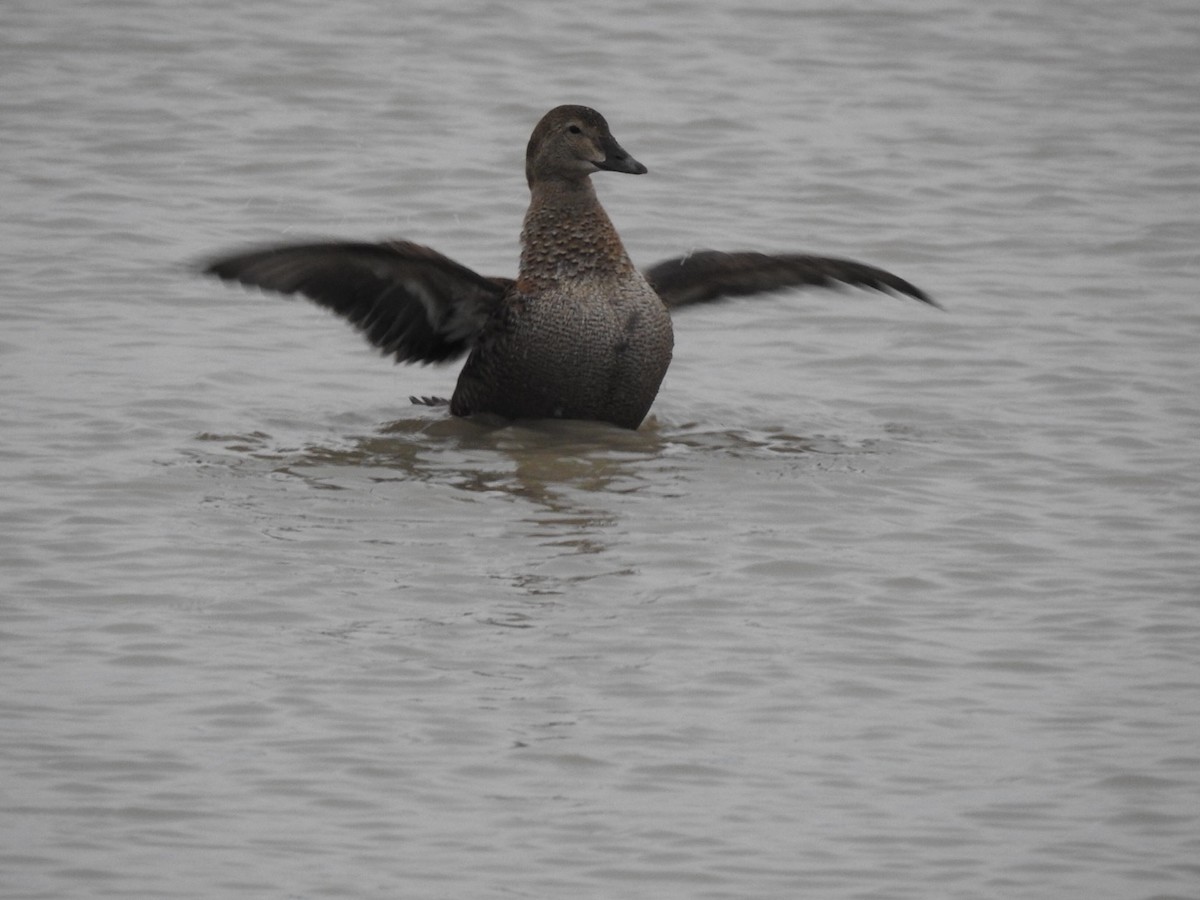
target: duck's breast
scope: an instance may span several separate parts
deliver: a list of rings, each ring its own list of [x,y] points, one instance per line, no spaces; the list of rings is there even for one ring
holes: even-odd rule
[[[636,427],[648,412],[671,360],[673,337],[669,315],[658,297],[638,273],[622,279],[581,278],[531,294],[514,293],[495,329],[481,342],[463,370],[455,396],[460,412],[490,412],[514,418],[575,418],[608,421],[627,427]]]

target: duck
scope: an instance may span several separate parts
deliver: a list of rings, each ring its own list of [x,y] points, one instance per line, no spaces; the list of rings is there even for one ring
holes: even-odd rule
[[[205,274],[267,292],[303,296],[344,318],[384,355],[404,363],[444,363],[467,356],[448,406],[453,416],[491,415],[505,420],[580,419],[636,430],[646,418],[673,357],[672,310],[717,300],[803,286],[847,285],[907,297],[939,307],[922,289],[883,269],[846,259],[800,254],[699,250],[640,269],[631,260],[591,181],[598,171],[640,175],[649,171],[619,144],[602,114],[584,105],[562,105],[548,111],[536,125],[527,145],[525,171],[531,197],[521,233],[521,250],[517,278],[485,276],[424,245],[405,240],[312,242],[251,248],[209,259],[200,266]]]

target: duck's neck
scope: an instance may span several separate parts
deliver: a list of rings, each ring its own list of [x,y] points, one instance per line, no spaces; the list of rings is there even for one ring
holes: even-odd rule
[[[567,280],[619,277],[633,268],[614,226],[601,205],[589,178],[571,181],[547,180],[533,185],[531,201],[523,226],[519,282],[522,289],[530,290]]]

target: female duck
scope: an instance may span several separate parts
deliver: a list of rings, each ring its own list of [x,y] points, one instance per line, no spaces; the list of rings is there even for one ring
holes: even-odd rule
[[[641,174],[648,171],[618,144],[601,114],[583,106],[560,106],[547,113],[534,129],[527,148],[526,173],[532,197],[522,232],[522,249],[518,279],[482,276],[426,247],[402,241],[379,243],[334,242],[273,247],[216,259],[204,268],[209,274],[276,292],[302,294],[349,319],[373,345],[400,362],[443,362],[469,353],[449,405],[454,416],[489,413],[508,418],[570,418],[603,421],[635,430],[649,410],[672,358],[673,332],[667,308],[792,286],[843,283],[904,294],[936,306],[920,289],[889,273],[857,262],[822,257],[705,251],[662,262],[642,273],[632,263],[590,180],[597,170]]]

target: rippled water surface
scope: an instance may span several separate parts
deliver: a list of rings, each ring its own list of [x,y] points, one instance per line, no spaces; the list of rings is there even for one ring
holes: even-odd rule
[[[691,4],[484,3],[422,8],[358,0],[330,4],[13,3],[0,9],[0,248],[0,709],[0,897],[1194,898],[1200,894],[1200,314],[1196,291],[1200,252],[1200,20],[1189,3]],[[498,427],[407,404],[408,395],[448,394],[456,369],[391,367],[346,327],[308,304],[231,289],[193,274],[196,259],[242,244],[326,236],[416,239],[490,275],[515,272],[527,134],[543,111],[563,101],[596,105],[648,176],[597,175],[597,187],[635,259],[645,264],[696,247],[818,252],[875,262],[930,290],[948,312],[861,291],[790,292],[679,312],[674,363],[649,421],[635,434],[583,423]]]

